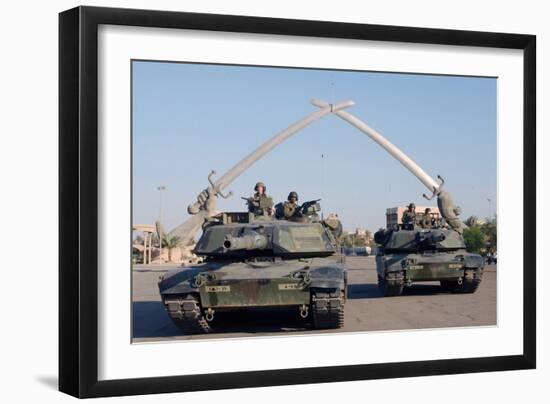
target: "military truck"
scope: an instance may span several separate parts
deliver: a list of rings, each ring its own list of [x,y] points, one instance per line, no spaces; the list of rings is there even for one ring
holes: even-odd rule
[[[193,252],[204,259],[203,263],[167,272],[158,283],[163,303],[171,319],[186,333],[208,333],[215,329],[216,323],[215,318],[228,311],[241,309],[286,307],[296,309],[296,315],[318,329],[343,327],[347,280],[346,272],[339,254],[333,225],[317,218],[315,211],[318,204],[306,204],[305,214],[291,220],[277,219],[272,216],[260,216],[247,212],[223,213],[210,219],[204,227],[202,236],[197,243]]]
[[[396,296],[402,294],[404,287],[410,287],[413,282],[424,281],[439,281],[443,290],[457,293],[472,293],[476,291],[481,281],[484,267],[484,258],[478,254],[468,253],[461,233],[452,228],[448,228],[443,225],[434,228],[424,229],[416,226],[409,230],[403,229],[403,225],[397,225],[387,229],[382,229],[375,233],[375,241],[379,246],[376,258],[376,263],[379,288],[384,296]]]

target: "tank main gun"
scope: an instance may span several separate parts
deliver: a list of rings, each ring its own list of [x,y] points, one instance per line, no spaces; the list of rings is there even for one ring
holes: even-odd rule
[[[425,233],[423,232],[418,233],[419,243],[425,248],[436,248],[437,244],[443,242],[446,238],[446,234],[442,231],[433,230]]]
[[[224,240],[223,245],[224,249],[228,251],[247,250],[263,250],[268,248],[269,238],[265,235],[256,233],[239,236],[235,236],[227,235]]]

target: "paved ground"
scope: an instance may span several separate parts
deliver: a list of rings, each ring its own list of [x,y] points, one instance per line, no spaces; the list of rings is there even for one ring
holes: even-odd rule
[[[493,265],[486,267],[482,283],[475,294],[453,294],[441,292],[438,283],[430,282],[415,284],[410,288],[406,288],[403,296],[382,298],[378,291],[376,281],[375,261],[373,257],[348,257],[346,263],[348,270],[348,298],[345,308],[345,327],[339,330],[313,330],[299,319],[297,312],[288,310],[251,312],[245,311],[228,314],[221,318],[223,330],[214,334],[186,336],[172,324],[160,300],[157,287],[158,278],[168,267],[153,270],[149,267],[138,267],[133,272],[133,322],[134,342],[181,339],[206,339],[263,335],[276,335],[282,332],[305,333],[411,329],[462,326],[496,325],[496,267]]]

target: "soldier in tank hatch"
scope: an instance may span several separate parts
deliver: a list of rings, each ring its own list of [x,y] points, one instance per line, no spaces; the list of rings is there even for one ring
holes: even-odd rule
[[[273,215],[273,201],[271,197],[266,194],[266,185],[262,182],[257,182],[254,188],[255,194],[247,199],[248,210],[256,215]]]
[[[422,218],[421,226],[425,229],[429,229],[435,227],[435,221],[432,217],[431,212],[431,208],[427,207],[429,208],[426,208]]]
[[[403,229],[408,230],[413,230],[416,223],[416,210],[415,212],[416,207],[414,203],[410,203],[407,210],[403,212],[402,219]]]
[[[290,192],[287,198],[287,202],[286,200],[283,205],[283,210],[284,218],[289,219],[296,216],[297,215],[299,210],[298,199],[298,195],[295,191],[291,191],[293,192]]]

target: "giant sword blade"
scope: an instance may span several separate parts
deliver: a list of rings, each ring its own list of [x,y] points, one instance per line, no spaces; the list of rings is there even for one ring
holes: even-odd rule
[[[227,198],[231,193],[225,195],[221,192],[239,176],[257,161],[293,135],[310,124],[331,113],[343,110],[343,109],[354,105],[354,101],[345,101],[337,104],[328,104],[325,106],[318,106],[319,110],[313,112],[272,137],[240,161],[216,181],[212,181],[212,177],[215,173],[213,170],[208,177],[210,186],[201,192],[197,197],[197,201],[188,206],[188,213],[192,215],[187,221],[173,229],[170,233],[170,235],[179,237],[179,245],[188,245],[194,235],[200,228],[206,218],[215,212],[217,197]]]
[[[439,175],[437,176],[441,183],[438,183],[417,164],[417,163],[381,134],[361,120],[350,113],[342,110],[335,110],[333,113],[359,130],[368,136],[383,148],[396,159],[425,185],[431,193],[431,196],[423,195],[426,199],[430,200],[436,196],[439,210],[441,214],[446,220],[450,227],[461,233],[466,226],[458,217],[460,210],[454,203],[450,194],[442,189],[444,182],[443,178]],[[327,102],[313,99],[312,104],[324,110],[331,105]]]

